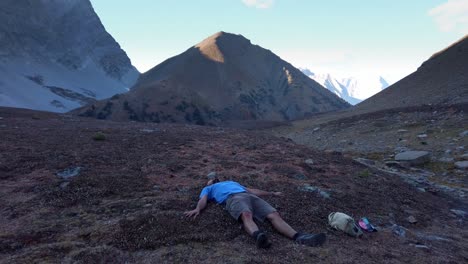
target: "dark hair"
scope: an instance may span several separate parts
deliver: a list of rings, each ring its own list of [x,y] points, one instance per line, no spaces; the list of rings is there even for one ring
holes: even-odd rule
[[[214,184],[219,182],[221,181],[217,178],[214,178],[212,184]]]

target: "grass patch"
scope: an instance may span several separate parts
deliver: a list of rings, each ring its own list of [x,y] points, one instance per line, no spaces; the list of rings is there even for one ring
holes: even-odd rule
[[[93,137],[93,140],[98,141],[104,141],[106,138],[105,134],[101,132],[97,132]]]
[[[385,158],[385,154],[383,153],[379,153],[376,152],[372,153],[368,153],[366,156],[367,159],[374,160],[384,160]]]
[[[368,178],[372,173],[367,169],[365,169],[361,171],[358,173],[358,175],[361,179],[362,178]]]
[[[455,167],[454,163],[440,162],[430,162],[423,165],[423,167],[424,169],[429,170],[435,173],[441,173],[449,171],[453,171],[455,168]]]

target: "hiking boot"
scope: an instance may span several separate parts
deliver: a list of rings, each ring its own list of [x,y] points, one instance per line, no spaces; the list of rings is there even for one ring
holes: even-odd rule
[[[266,249],[270,247],[271,245],[271,244],[268,239],[265,233],[263,232],[259,232],[256,236],[256,244],[257,248],[261,248]]]
[[[320,233],[318,234],[299,234],[295,240],[296,243],[313,247],[320,246],[326,241],[326,236],[324,233]]]

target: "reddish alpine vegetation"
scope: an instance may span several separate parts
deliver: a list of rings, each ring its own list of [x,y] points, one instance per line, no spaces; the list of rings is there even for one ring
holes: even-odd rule
[[[467,233],[463,217],[452,213],[451,209],[466,209],[466,203],[446,196],[438,192],[421,192],[396,177],[366,168],[336,152],[317,152],[282,138],[277,138],[260,132],[198,126],[105,121],[0,107],[0,263],[63,262],[91,263],[96,262],[165,263],[181,262],[194,263],[294,263],[315,262],[342,263],[373,263],[396,262],[409,263],[448,262],[467,262]],[[220,206],[210,204],[197,219],[192,221],[185,218],[182,212],[194,208],[208,172],[216,171],[221,179],[231,179],[250,187],[283,192],[283,197],[265,197],[295,229],[307,232],[327,232],[328,240],[324,246],[315,248],[298,245],[276,233],[269,224],[259,224],[267,232],[273,244],[269,250],[257,250],[254,242]],[[327,228],[327,214],[336,211],[345,212],[356,219],[365,216],[380,230],[357,239]],[[93,139],[98,132],[105,136],[100,140]]]

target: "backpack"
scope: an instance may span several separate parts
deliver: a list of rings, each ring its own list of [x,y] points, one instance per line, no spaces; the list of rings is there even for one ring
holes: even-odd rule
[[[339,212],[334,212],[329,214],[328,218],[328,222],[330,226],[338,230],[340,230],[353,237],[361,237],[363,234],[362,230],[359,228],[352,217],[346,214]]]

